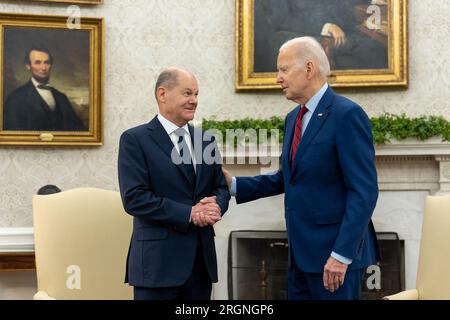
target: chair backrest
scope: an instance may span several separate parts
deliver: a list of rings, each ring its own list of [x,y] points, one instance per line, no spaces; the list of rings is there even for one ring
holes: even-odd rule
[[[420,300],[433,299],[450,299],[450,224],[450,195],[444,196],[428,196],[426,199],[420,246],[419,262],[417,278],[417,288]]]
[[[36,265],[38,285],[38,291],[44,291],[51,296],[58,299],[132,299],[132,288],[124,283],[125,275],[126,258],[132,230],[132,218],[124,211],[119,192],[92,188],[79,188],[49,195],[34,195],[33,200],[33,213]]]

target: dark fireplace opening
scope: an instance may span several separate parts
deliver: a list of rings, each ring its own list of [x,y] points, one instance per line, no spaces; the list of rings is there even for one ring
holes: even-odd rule
[[[288,243],[285,231],[234,231],[230,233],[228,255],[228,288],[229,298],[233,300],[283,300],[287,298],[286,286],[287,280]],[[362,284],[362,294],[361,299],[368,300],[377,300],[386,295],[393,294],[404,290],[404,241],[399,239],[398,234],[391,232],[381,232],[377,234],[382,261],[377,265],[369,266],[366,270],[364,280]]]

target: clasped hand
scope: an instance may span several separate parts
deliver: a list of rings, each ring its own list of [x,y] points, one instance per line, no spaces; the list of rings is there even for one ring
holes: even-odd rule
[[[192,207],[191,214],[191,220],[193,224],[197,226],[202,227],[215,224],[216,222],[221,220],[221,210],[216,201],[216,196],[211,197],[206,197],[202,199],[199,203]]]

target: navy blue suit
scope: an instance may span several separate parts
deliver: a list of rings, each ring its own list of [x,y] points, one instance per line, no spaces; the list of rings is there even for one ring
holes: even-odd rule
[[[285,193],[285,217],[290,251],[290,266],[293,259],[298,269],[306,273],[323,273],[323,268],[332,251],[353,261],[349,266],[348,271],[359,270],[376,262],[379,257],[376,237],[371,218],[378,197],[377,176],[374,162],[375,157],[370,122],[362,108],[351,101],[334,93],[332,89],[328,88],[319,103],[304,133],[294,160],[291,165],[289,158],[296,117],[299,110],[299,105],[288,114],[285,121],[284,138],[281,160],[281,167],[275,174],[252,177],[237,177],[236,203],[242,203],[278,194]]]
[[[200,228],[190,223],[191,208],[203,198],[216,195],[222,214],[227,211],[230,194],[219,163],[208,164],[197,159],[195,184],[191,182],[184,166],[176,165],[171,161],[172,141],[156,117],[150,122],[125,131],[121,136],[118,163],[120,191],[126,212],[133,216],[133,231],[127,263],[127,280],[132,286],[153,288],[176,287],[184,284],[191,275],[198,247],[201,252],[211,282],[217,282],[217,266],[214,239],[214,231],[212,226]],[[200,149],[203,150],[214,141],[203,141]],[[189,126],[191,138],[194,138],[194,130],[202,130]],[[193,140],[194,149],[198,147]]]

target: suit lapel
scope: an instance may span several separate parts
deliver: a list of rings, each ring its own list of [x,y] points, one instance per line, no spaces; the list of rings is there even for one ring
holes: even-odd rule
[[[30,80],[27,85],[29,87],[27,88],[28,94],[28,100],[30,101],[30,105],[35,105],[37,100],[38,101],[41,107],[41,108],[47,112],[51,112],[52,111],[48,105],[39,93],[33,84],[31,80]]]
[[[301,159],[304,155],[309,145],[313,139],[315,137],[326,120],[329,112],[328,109],[331,105],[333,99],[334,93],[330,87],[328,87],[321,99],[315,110],[301,139],[292,167],[292,173],[296,171],[298,166]],[[295,175],[293,173],[291,178]]]
[[[190,184],[189,176],[184,166],[174,164],[171,157],[172,150],[175,148],[172,141],[162,125],[159,121],[156,116],[150,121],[147,127],[151,132],[150,136],[153,140],[167,156],[169,160],[174,166],[178,168],[178,169]]]

